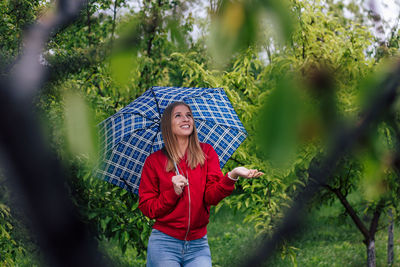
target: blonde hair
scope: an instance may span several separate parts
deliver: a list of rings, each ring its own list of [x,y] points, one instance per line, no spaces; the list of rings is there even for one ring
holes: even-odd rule
[[[182,105],[187,107],[192,114],[190,106],[183,102],[174,102],[167,106],[163,113],[161,120],[161,128],[164,144],[164,151],[168,157],[168,161],[166,167],[167,172],[174,170],[174,162],[179,163],[180,159],[178,149],[178,144],[176,136],[172,133],[172,113],[175,107]],[[195,124],[193,122],[193,130],[189,137],[187,152],[187,163],[192,170],[199,164],[202,166],[204,165],[205,157],[203,150],[201,149],[199,141]]]

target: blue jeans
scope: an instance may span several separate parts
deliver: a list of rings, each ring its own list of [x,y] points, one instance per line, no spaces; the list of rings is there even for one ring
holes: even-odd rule
[[[189,267],[211,267],[211,255],[207,239],[207,235],[199,239],[188,241],[181,240],[174,238],[155,229],[153,229],[149,239],[147,251],[147,267],[182,267],[180,266]]]

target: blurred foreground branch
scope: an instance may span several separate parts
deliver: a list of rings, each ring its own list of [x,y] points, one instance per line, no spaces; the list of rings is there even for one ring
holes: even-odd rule
[[[32,223],[41,248],[49,265],[54,266],[105,266],[103,257],[97,250],[95,240],[90,236],[86,227],[79,219],[65,188],[67,176],[55,154],[49,148],[34,110],[33,98],[48,80],[44,65],[40,61],[44,47],[49,38],[58,30],[70,24],[77,17],[84,2],[83,0],[59,0],[56,13],[48,13],[27,31],[24,41],[25,46],[22,53],[13,65],[11,72],[0,81],[0,123],[2,127],[0,134],[1,163],[6,175],[14,185],[13,191],[19,195],[27,217]]]
[[[345,127],[338,125],[332,141],[328,147],[326,155],[318,166],[312,164],[308,170],[310,181],[303,191],[294,199],[292,207],[287,211],[281,223],[269,239],[265,236],[265,240],[250,257],[241,262],[240,266],[260,266],[274,255],[276,249],[280,247],[284,241],[290,241],[303,227],[303,222],[305,210],[307,205],[316,193],[321,188],[320,185],[328,184],[332,174],[336,167],[339,160],[353,148],[375,125],[385,112],[389,113],[391,107],[396,100],[397,90],[400,84],[400,61],[397,61],[394,69],[382,83],[376,92],[382,92],[369,101],[369,105],[362,114],[359,123],[354,128]],[[400,152],[396,151],[397,155]]]

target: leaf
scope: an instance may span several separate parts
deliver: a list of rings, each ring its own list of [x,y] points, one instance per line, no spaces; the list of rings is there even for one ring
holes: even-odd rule
[[[115,225],[112,229],[112,230],[110,231],[115,232],[121,229],[122,228],[118,225]]]
[[[148,239],[148,235],[146,231],[142,231],[140,235],[141,240],[144,242],[146,242]]]
[[[114,53],[111,58],[111,70],[112,76],[115,81],[120,84],[120,88],[124,88],[128,83],[135,75],[135,69],[136,71],[138,66],[137,61],[137,52],[135,48],[125,50],[121,50]]]
[[[138,208],[139,202],[137,201],[132,205],[131,210],[132,211],[136,210]]]
[[[105,232],[107,225],[104,219],[102,219],[101,221],[100,219],[100,224],[102,232]]]
[[[98,217],[98,213],[94,212],[92,212],[88,214],[88,219],[90,220],[96,217],[97,215]]]
[[[223,204],[223,202],[221,202],[215,207],[214,211],[215,209],[215,213],[219,213],[217,212],[222,208]]]
[[[276,89],[268,96],[265,104],[260,113],[258,121],[257,140],[261,146],[263,155],[274,164],[278,167],[287,167],[287,166],[293,158],[296,150],[299,139],[298,135],[301,121],[302,103],[301,104],[302,98],[289,77],[283,77],[279,82]]]
[[[85,155],[93,166],[97,161],[98,149],[99,151],[97,140],[97,130],[94,125],[95,125],[93,115],[87,105],[82,96],[72,92],[68,92],[65,96],[65,121],[66,135],[68,142],[68,148],[72,155],[79,156]]]

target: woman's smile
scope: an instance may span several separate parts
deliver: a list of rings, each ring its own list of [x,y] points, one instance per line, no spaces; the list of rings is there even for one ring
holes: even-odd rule
[[[178,137],[189,136],[193,131],[193,119],[192,115],[190,111],[187,107],[183,105],[180,105],[175,107],[172,113],[172,132]]]

